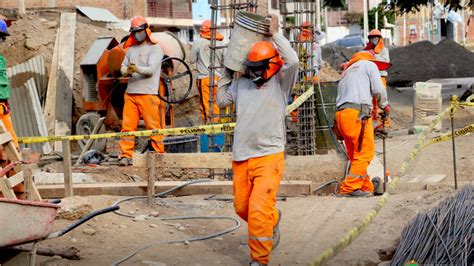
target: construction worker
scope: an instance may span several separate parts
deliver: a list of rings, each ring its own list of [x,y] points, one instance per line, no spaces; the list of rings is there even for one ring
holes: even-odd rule
[[[282,214],[275,207],[277,193],[284,169],[284,150],[286,141],[285,110],[291,88],[295,85],[298,73],[299,60],[289,41],[278,32],[279,21],[277,16],[272,15],[270,22],[271,41],[263,41],[255,43],[249,51],[246,62],[247,72],[232,79],[228,69],[220,80],[217,101],[221,108],[235,103],[237,120],[234,132],[233,155],[233,177],[234,207],[237,214],[248,223],[249,243],[252,261],[250,265],[268,265],[271,251],[278,245],[280,235],[278,225]]]
[[[206,124],[211,121],[209,108],[210,104],[209,99],[210,101],[210,72],[209,67],[211,63],[210,54],[211,26],[211,20],[206,20],[201,24],[200,31],[200,38],[193,43],[189,57],[190,63],[195,63],[198,74],[196,83],[200,99],[200,105],[203,122]],[[214,80],[216,85],[213,92],[213,115],[215,115],[214,122],[218,122],[219,108],[216,102],[217,82],[221,75],[219,71],[216,69]],[[216,31],[216,35],[215,37],[217,46],[222,46],[221,42],[224,38],[220,32]],[[216,50],[216,58],[218,62],[222,62],[222,50]]]
[[[371,31],[370,32],[368,36],[369,41],[367,45],[364,49],[364,50],[368,50],[373,51],[374,56],[376,60],[384,62],[390,63],[390,60],[389,51],[384,45],[382,33],[379,30],[375,29]],[[388,72],[385,70],[381,70],[380,73],[384,87],[386,88],[387,86],[387,80]]]
[[[147,130],[162,128],[159,112],[160,101],[157,95],[160,84],[161,62],[164,55],[163,51],[152,36],[148,23],[144,17],[138,16],[131,19],[130,36],[123,46],[128,49],[121,66],[121,72],[123,76],[129,77],[128,83],[124,99],[123,119],[121,132],[128,132],[136,130],[141,116],[143,118]],[[134,141],[135,137],[123,137],[120,142],[120,157],[119,166],[126,166],[130,164],[132,159],[134,148]],[[152,146],[155,151],[159,153],[164,153],[163,136],[151,136]]]
[[[14,130],[12,120],[10,114],[10,107],[8,101],[10,94],[10,83],[7,76],[7,65],[5,57],[0,53],[0,118],[5,126],[6,130],[11,134],[14,144],[18,149],[18,142],[16,134]],[[9,34],[5,20],[0,19],[0,45],[2,45],[10,34]]]
[[[369,41],[367,45],[363,50],[372,51],[376,60],[384,62],[390,63],[389,51],[384,45],[382,33],[379,30],[375,29],[369,33],[368,37]],[[374,98],[373,103],[374,107],[372,113],[372,117],[374,121],[379,121],[380,117],[377,114],[378,109],[377,102]],[[387,86],[387,80],[388,72],[385,70],[381,70],[380,73],[383,84],[386,90]],[[389,122],[387,119],[385,122],[385,126],[389,127]],[[378,126],[382,126],[380,123]]]
[[[368,51],[362,51],[356,53],[346,65],[338,85],[338,95],[336,101],[337,110],[336,115],[336,121],[337,129],[343,137],[351,165],[348,173],[340,188],[340,194],[359,197],[362,196],[367,196],[374,191],[374,185],[370,180],[367,174],[367,169],[374,156],[374,132],[371,115],[372,107],[372,98],[375,97],[383,112],[388,116],[390,109],[387,98],[387,94],[380,77],[380,70],[385,70],[390,67],[390,63],[383,62],[375,60],[373,54]]]

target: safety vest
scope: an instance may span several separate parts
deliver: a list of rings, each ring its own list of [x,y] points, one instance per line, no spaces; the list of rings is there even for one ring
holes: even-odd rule
[[[5,100],[9,99],[10,95],[10,83],[7,76],[7,66],[6,61],[4,56],[0,54],[0,100]]]

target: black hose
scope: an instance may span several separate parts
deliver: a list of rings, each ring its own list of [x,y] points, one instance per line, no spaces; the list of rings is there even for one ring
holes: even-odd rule
[[[234,231],[238,229],[241,225],[240,221],[236,218],[223,216],[190,216],[186,217],[178,217],[160,218],[164,221],[179,220],[204,219],[222,219],[231,220],[235,222],[234,226],[228,229],[211,234],[205,236],[199,237],[195,237],[187,239],[176,240],[164,241],[159,241],[151,242],[140,247],[136,249],[126,256],[117,261],[113,262],[112,266],[118,265],[128,260],[140,252],[146,249],[155,245],[167,244],[184,243],[188,243],[197,241],[201,241],[217,237]]]
[[[59,237],[67,233],[72,230],[96,216],[109,212],[118,210],[121,207],[117,206],[111,206],[109,207],[97,210],[91,213],[90,213],[77,221],[71,224],[65,228],[59,231],[50,234],[45,238],[48,239]]]
[[[234,231],[238,229],[241,225],[240,221],[234,217],[220,216],[186,216],[182,217],[169,217],[159,218],[163,221],[183,220],[200,219],[223,219],[230,220],[234,221],[234,226],[228,229],[204,236],[200,237],[195,237],[187,239],[176,240],[166,241],[157,241],[146,244],[136,249],[126,256],[117,261],[112,263],[113,266],[118,265],[126,261],[134,256],[140,252],[152,246],[157,245],[165,244],[184,243],[190,242],[201,241],[217,237]],[[193,184],[199,183],[210,182],[214,180],[208,179],[201,179],[199,180],[194,180],[172,188],[154,195],[154,198],[163,197],[186,186]],[[147,198],[147,196],[133,196],[115,202],[112,206],[116,207],[118,208],[120,204],[131,200],[142,199]],[[119,212],[117,210],[113,212],[122,216],[131,218],[135,218],[136,216],[127,214]]]

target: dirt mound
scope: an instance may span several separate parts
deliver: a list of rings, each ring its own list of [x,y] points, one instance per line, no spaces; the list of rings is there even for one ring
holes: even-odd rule
[[[324,61],[322,68],[319,70],[318,75],[320,81],[323,82],[330,82],[339,80],[341,75],[340,74],[339,72],[332,67],[331,66],[329,63],[325,62]]]
[[[470,77],[474,77],[474,54],[460,45],[450,40],[445,40],[436,45],[428,41],[417,42],[407,46],[391,49],[390,52],[391,61],[393,65],[389,71],[389,84],[393,86],[410,86],[419,81],[425,81],[434,78],[447,78]]]
[[[350,60],[353,54],[359,50],[354,48],[349,49],[332,45],[326,45],[322,47],[322,52],[323,60],[329,63],[330,66],[334,69],[338,69],[341,64],[346,62]]]

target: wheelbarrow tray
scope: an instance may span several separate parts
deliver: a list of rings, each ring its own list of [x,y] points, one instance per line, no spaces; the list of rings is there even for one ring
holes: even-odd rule
[[[44,239],[51,233],[59,206],[54,204],[35,201],[10,199],[0,198],[0,247],[12,246]]]

